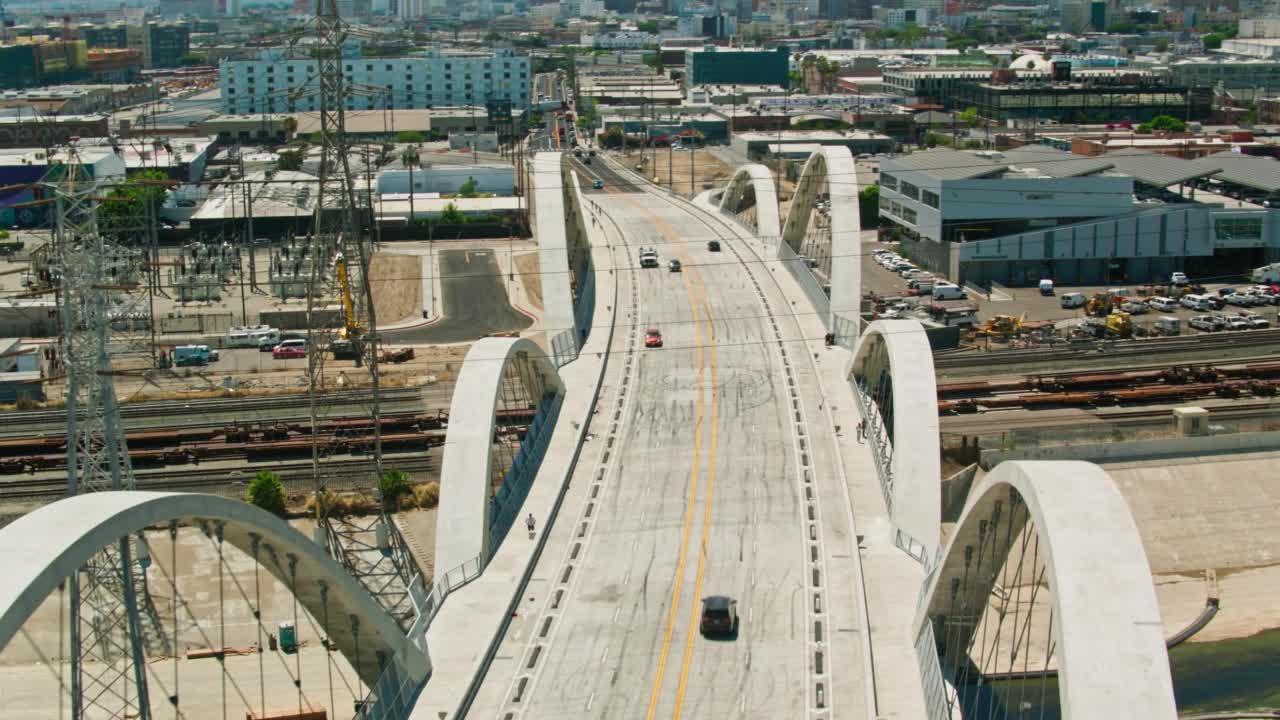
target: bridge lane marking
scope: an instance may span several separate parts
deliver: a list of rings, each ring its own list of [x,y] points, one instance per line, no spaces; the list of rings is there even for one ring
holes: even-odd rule
[[[680,244],[680,253],[686,265],[692,268],[691,273],[701,296],[701,308],[707,322],[708,332],[711,416],[705,506],[694,597],[694,602],[691,607],[690,619],[673,714],[673,720],[678,720],[681,714],[692,658],[694,642],[697,636],[700,613],[700,602],[706,566],[706,552],[709,541],[716,474],[716,455],[718,444],[717,368],[715,342],[715,332],[708,295],[699,270],[691,262],[686,249]]]
[[[651,692],[645,720],[653,720],[656,714],[678,611],[685,567],[687,560],[688,542],[695,512],[703,430],[704,402],[702,378],[704,361],[702,332],[697,298],[692,281],[688,275],[682,273],[695,319],[694,326],[698,376],[696,394],[696,417],[695,444],[690,475],[690,485],[673,588],[658,666]],[[649,210],[627,201],[631,205],[653,220],[655,225],[664,226],[669,230],[673,230]],[[678,238],[679,234],[673,232],[667,238]]]

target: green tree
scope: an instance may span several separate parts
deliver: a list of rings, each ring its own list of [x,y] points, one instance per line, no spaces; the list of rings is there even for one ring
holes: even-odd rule
[[[155,218],[167,192],[166,184],[168,179],[165,173],[159,170],[144,170],[130,177],[122,184],[113,189],[104,199],[97,211],[99,227],[103,232],[124,235],[140,232],[149,218]]]
[[[402,130],[395,133],[395,141],[398,143],[419,143],[424,142],[426,138],[424,134],[416,130]]]
[[[315,131],[309,135],[308,139],[311,144],[316,145],[320,145],[323,140],[323,134],[319,131]]]
[[[1202,36],[1202,43],[1205,50],[1216,50],[1221,48],[1225,38],[1222,34],[1216,33],[1210,33]]]
[[[379,484],[381,496],[385,508],[394,509],[398,506],[399,499],[412,491],[407,474],[399,469],[391,468],[383,472]]]
[[[472,198],[476,197],[478,184],[474,178],[469,178],[459,187],[459,195],[464,198]]]
[[[928,132],[925,137],[923,144],[927,147],[931,148],[939,146],[948,146],[952,144],[952,137],[941,133],[933,132]]]
[[[297,171],[301,169],[303,157],[301,152],[295,151],[281,151],[279,155],[278,169],[288,171]]]
[[[617,148],[622,147],[625,137],[621,125],[613,125],[608,128],[602,139],[602,144],[608,148]]]
[[[976,107],[969,107],[957,114],[957,118],[962,122],[966,124],[970,127],[976,127],[979,122],[978,112]]]
[[[802,71],[793,70],[788,73],[789,88],[793,90],[803,89],[805,86],[804,75]]]
[[[1137,129],[1137,133],[1149,134],[1155,131],[1173,132],[1176,133],[1185,132],[1186,126],[1184,122],[1167,114],[1154,117],[1151,122],[1140,124]]]
[[[180,58],[179,63],[185,66],[192,66],[204,64],[208,58],[204,55],[199,53],[187,53]]]
[[[899,44],[908,48],[914,48],[917,43],[928,36],[928,29],[914,25],[909,25],[901,31],[899,39]]]
[[[1164,38],[1161,38],[1156,41],[1154,45],[1154,49],[1156,52],[1163,53],[1168,51],[1170,44],[1168,39]]]
[[[467,218],[452,202],[448,202],[441,213],[440,220],[441,224],[457,225],[467,223]]]
[[[653,34],[657,34],[659,27],[657,20],[649,20],[637,23],[637,31]]]
[[[257,472],[254,478],[249,485],[247,495],[247,501],[251,504],[270,513],[283,517],[286,509],[285,496],[282,482],[277,474],[268,470],[262,470]]]
[[[862,229],[875,227],[878,223],[879,197],[879,185],[871,185],[862,189],[859,193],[859,200],[860,222]]]

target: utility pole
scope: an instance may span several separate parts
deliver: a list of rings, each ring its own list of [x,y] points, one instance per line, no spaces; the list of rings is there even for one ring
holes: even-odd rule
[[[417,570],[379,492],[383,471],[380,396],[379,345],[375,308],[369,273],[376,222],[370,196],[357,192],[350,161],[351,150],[345,129],[346,101],[356,93],[372,94],[386,92],[348,86],[343,73],[343,49],[356,32],[338,16],[337,0],[317,0],[308,51],[316,60],[321,154],[314,214],[308,252],[311,265],[307,304],[309,413],[312,433],[312,475],[316,496],[317,541],[369,591],[388,613],[407,629],[414,612],[407,590]],[[355,360],[354,382],[363,393],[356,400],[370,420],[371,432],[361,449],[372,465],[364,481],[379,500],[379,513],[371,518],[331,517],[326,486],[330,473],[323,467],[320,426],[320,403],[335,402],[325,390],[325,352],[334,347],[333,306],[340,307],[342,331],[337,335],[349,345]]]
[[[57,220],[52,245],[60,282],[57,299],[63,328],[58,355],[66,374],[68,495],[136,489],[113,383],[112,355],[126,355],[119,340],[112,342],[112,311],[129,319],[141,300],[136,292],[143,270],[142,255],[105,238],[97,228],[97,208],[102,189],[81,165],[76,147],[68,148],[66,164],[52,167],[48,177],[57,205]],[[145,573],[134,563],[130,537],[123,537],[107,545],[69,578],[72,719],[100,715],[146,719],[151,717],[139,592],[145,597]]]

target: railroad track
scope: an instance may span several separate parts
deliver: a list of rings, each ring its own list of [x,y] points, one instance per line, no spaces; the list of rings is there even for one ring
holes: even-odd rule
[[[1211,398],[1235,399],[1244,396],[1271,398],[1280,394],[1280,362],[1210,365],[1166,365],[1146,370],[1045,374],[1029,374],[1019,379],[942,383],[937,386],[939,414],[969,414],[997,409],[1024,409],[1054,407],[1104,407],[1122,405],[1199,401]]]
[[[185,418],[234,413],[271,413],[270,422],[288,422],[309,418],[309,401],[305,395],[296,395],[179,401],[157,401],[121,405],[120,412],[127,429],[146,427],[142,420],[153,420],[163,425],[164,419],[175,416]],[[42,434],[61,434],[65,430],[66,410],[39,410],[35,411],[16,411],[5,414],[5,429],[0,431],[0,438],[24,437]],[[396,407],[421,403],[434,386],[395,388],[381,391],[381,402]],[[322,401],[326,410],[364,402],[369,394],[361,391],[342,391],[326,397]],[[182,429],[221,427],[233,423],[225,418],[203,421],[181,422]],[[284,410],[293,410],[292,415],[276,414]],[[45,425],[43,432],[34,429]],[[257,422],[269,422],[265,419]]]
[[[232,488],[247,487],[248,482],[259,469],[268,469],[278,474],[290,494],[307,491],[313,487],[310,461],[299,461],[261,466],[183,468],[178,470],[136,471],[137,490],[162,491],[204,491],[221,486]],[[329,487],[337,491],[367,489],[363,475],[372,469],[372,458],[331,459],[321,465],[321,476]],[[66,478],[0,479],[0,502],[8,500],[55,499],[66,494]],[[425,455],[386,456],[383,463],[411,474],[438,471],[439,463],[435,457]],[[237,494],[244,494],[240,488]]]
[[[1073,408],[1058,412],[1051,410],[1037,411],[1028,415],[1016,415],[1014,410],[1008,411],[993,410],[973,415],[945,415],[940,418],[940,429],[943,434],[956,435],[978,435],[1021,430],[1078,427],[1086,417],[1091,421],[1112,425],[1147,425],[1168,424],[1172,418],[1172,407],[1140,409],[1099,409],[1091,411]],[[1280,402],[1272,400],[1252,399],[1231,401],[1229,405],[1197,404],[1209,412],[1212,421],[1232,421],[1280,415]]]
[[[223,412],[242,409],[267,409],[283,407],[309,407],[309,398],[304,393],[276,396],[250,396],[239,398],[226,398],[150,401],[121,404],[120,413],[122,418],[196,412]],[[23,422],[51,422],[65,419],[65,410],[31,410],[11,412],[9,416]],[[381,389],[379,395],[382,400],[403,400],[419,397],[429,386]],[[371,394],[362,390],[348,390],[326,393],[322,396],[325,402],[364,402]]]
[[[1118,359],[1133,356],[1162,355],[1254,347],[1275,347],[1280,341],[1280,328],[1274,329],[1198,335],[1187,337],[1155,338],[1117,341],[1093,341],[1062,348],[1014,350],[991,352],[963,351],[959,353],[938,355],[933,359],[937,371],[1008,365],[1065,362],[1085,358],[1099,358]]]

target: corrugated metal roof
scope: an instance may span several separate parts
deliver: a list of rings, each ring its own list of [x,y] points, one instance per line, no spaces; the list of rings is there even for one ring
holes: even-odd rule
[[[947,180],[980,178],[1001,173],[1007,169],[1006,165],[971,153],[942,148],[903,155],[892,159],[892,163],[882,163],[882,172],[887,164],[901,169],[925,172],[937,178]]]
[[[1095,174],[1111,168],[1114,164],[1109,158],[1081,156],[1040,145],[1030,145],[1002,152],[1002,158],[1007,164],[1021,168],[1032,168],[1048,176],[1061,178],[1082,176]]]
[[[1105,156],[1112,160],[1117,171],[1133,177],[1137,181],[1144,184],[1164,188],[1192,179],[1210,175],[1221,169],[1221,163],[1203,163],[1140,150],[1127,149],[1110,152]]]
[[[1280,192],[1280,162],[1269,158],[1250,156],[1228,151],[1210,155],[1189,163],[1200,168],[1212,169],[1221,168],[1213,175],[1222,181],[1254,188],[1268,192]]]

